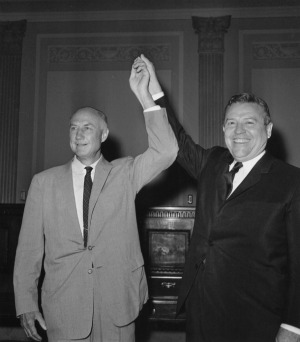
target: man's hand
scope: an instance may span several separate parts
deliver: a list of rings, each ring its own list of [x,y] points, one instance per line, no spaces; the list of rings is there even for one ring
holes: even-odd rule
[[[278,332],[275,342],[300,342],[300,335],[297,334],[291,331],[285,329],[281,327]]]
[[[41,313],[38,311],[33,311],[31,312],[25,313],[20,315],[20,322],[25,332],[26,336],[31,338],[35,340],[36,341],[40,341],[43,339],[42,338],[38,333],[35,326],[35,321],[37,320],[42,328],[47,331],[46,325]]]
[[[145,62],[139,56],[134,62],[132,66],[131,73],[129,81],[130,82],[130,86],[132,90],[138,99],[144,109],[150,108],[155,105],[155,104],[149,91],[149,87],[150,75]]]
[[[147,67],[148,71],[150,75],[149,90],[151,95],[158,94],[156,93],[162,92],[162,89],[158,81],[153,63],[142,54],[141,53],[141,58],[145,63]]]

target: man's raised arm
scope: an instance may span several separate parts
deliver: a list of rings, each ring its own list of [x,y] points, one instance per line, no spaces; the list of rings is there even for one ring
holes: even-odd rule
[[[138,57],[133,64],[129,81],[130,82],[130,86],[143,108],[147,133],[148,135],[148,149],[134,159],[133,177],[135,184],[135,191],[138,192],[143,186],[149,182],[164,170],[168,168],[175,160],[178,152],[178,145],[174,134],[167,117],[166,110],[155,104],[149,89],[150,75],[148,70],[146,64],[141,57]]]

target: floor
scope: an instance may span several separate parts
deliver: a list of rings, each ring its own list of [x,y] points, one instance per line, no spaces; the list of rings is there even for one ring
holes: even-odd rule
[[[141,314],[138,318],[136,322],[136,342],[185,342],[185,325],[183,321],[175,321],[171,320],[163,321],[151,320],[147,319],[147,315]],[[16,342],[33,341],[27,338],[23,330],[20,326],[2,327],[0,325],[0,342]],[[43,341],[47,342],[46,341],[46,335]]]
[[[136,342],[185,342],[185,333],[181,331],[159,330],[154,330],[152,331],[147,331],[143,334],[144,333],[139,332],[136,337]],[[22,329],[17,327],[11,328],[13,327],[0,327],[0,342],[16,342],[33,341],[28,339],[27,339]]]
[[[29,339],[27,339],[25,334],[22,328],[20,327],[0,327],[0,341],[5,342],[3,341],[18,342],[29,341]]]

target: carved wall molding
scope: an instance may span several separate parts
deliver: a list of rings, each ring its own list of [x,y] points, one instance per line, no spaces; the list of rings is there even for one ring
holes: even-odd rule
[[[148,56],[153,61],[170,61],[171,47],[169,44],[149,45],[104,45],[92,45],[48,46],[48,63],[53,64],[68,64],[72,63],[79,64],[83,63],[112,62],[126,62],[131,61],[136,57],[142,53]]]
[[[258,60],[267,60],[296,59],[300,59],[300,42],[267,42],[265,43],[253,43],[252,45],[253,59]]]

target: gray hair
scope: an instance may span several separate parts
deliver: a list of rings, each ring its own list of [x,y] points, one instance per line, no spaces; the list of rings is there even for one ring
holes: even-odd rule
[[[70,118],[72,118],[74,114],[80,111],[82,111],[86,110],[91,112],[97,115],[107,124],[108,124],[108,120],[106,114],[103,112],[99,110],[92,107],[81,107],[83,108],[78,108],[71,116]]]

